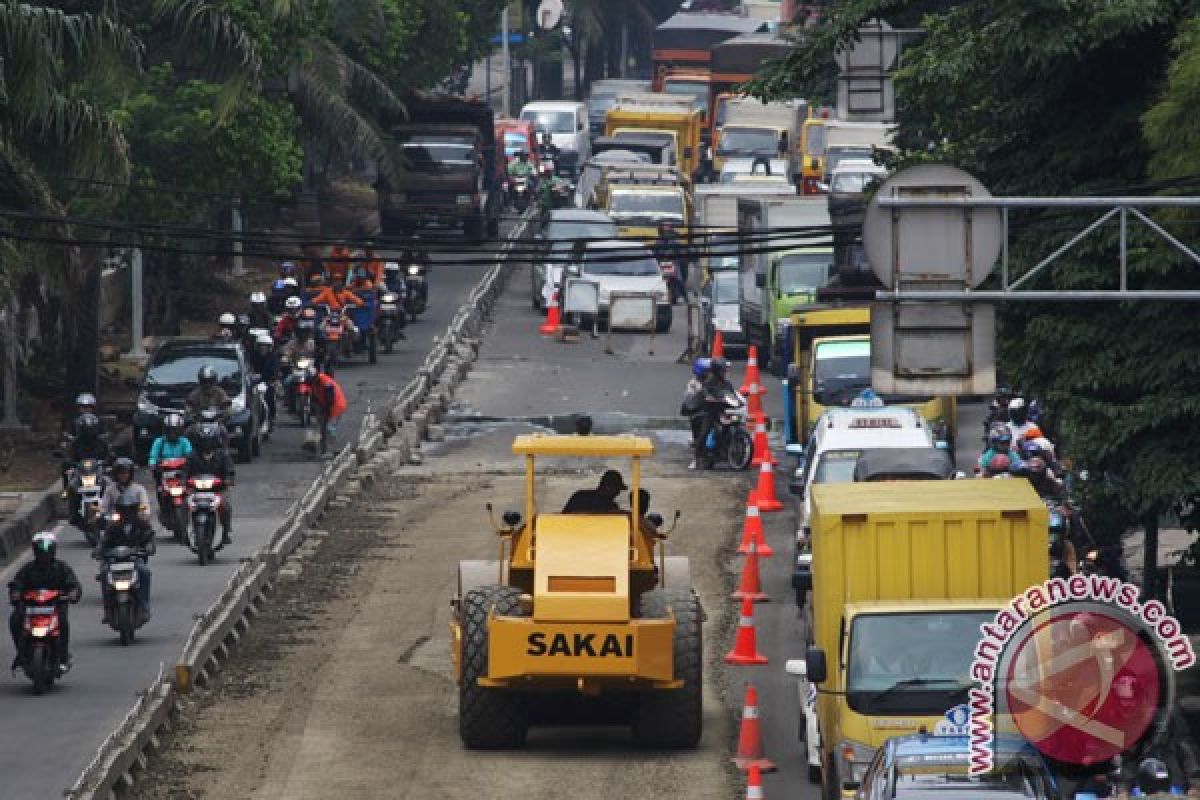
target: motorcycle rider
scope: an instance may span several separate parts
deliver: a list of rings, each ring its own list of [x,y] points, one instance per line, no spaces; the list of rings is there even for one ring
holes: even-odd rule
[[[155,553],[154,531],[148,520],[148,509],[145,489],[139,485],[130,483],[116,494],[113,507],[120,519],[112,521],[106,527],[101,540],[94,553],[101,561],[111,560],[114,548],[127,547],[144,551],[144,555],[139,555],[135,560],[135,567],[138,574],[138,602],[147,620],[151,617],[150,600],[150,589],[152,574],[148,566],[148,557]],[[104,622],[109,623],[108,611],[106,606]]]
[[[268,420],[273,431],[276,418],[276,387],[279,382],[281,373],[279,356],[276,354],[274,341],[269,334],[263,333],[258,336],[255,342],[255,346],[250,355],[251,362],[261,381],[266,384],[266,394],[265,399],[268,409]]]
[[[553,142],[550,132],[543,132],[537,149],[540,160],[548,160],[554,162],[555,168],[559,168],[560,150]]]
[[[680,414],[689,418],[694,448],[703,424],[703,382],[708,372],[711,362],[710,358],[702,357],[694,360],[692,366],[692,376],[686,384]],[[694,469],[694,464],[689,468]]]
[[[265,293],[256,291],[250,294],[249,309],[249,328],[257,328],[270,329],[272,325],[271,313],[267,307],[267,301]]]
[[[9,620],[10,633],[15,647],[18,652],[10,669],[15,669],[19,666],[20,656],[19,651],[24,625],[24,612],[22,596],[28,590],[56,590],[63,592],[68,602],[77,603],[82,597],[82,587],[73,569],[66,562],[56,559],[57,541],[53,532],[41,532],[34,535],[32,542],[33,560],[22,566],[8,583],[9,599],[14,608]],[[63,605],[59,610],[60,644],[64,659],[63,670],[69,669],[72,659],[70,648],[70,631],[67,609]]]
[[[1023,462],[1026,476],[1032,486],[1039,495],[1044,498],[1058,498],[1062,496],[1064,487],[1062,482],[1048,467],[1044,459],[1040,456],[1034,456]]]
[[[112,469],[113,481],[109,484],[101,498],[101,511],[106,518],[117,511],[118,504],[130,500],[137,500],[137,513],[135,519],[136,523],[149,528],[149,496],[145,488],[134,481],[135,473],[134,461],[126,457],[120,457],[114,463]]]
[[[1028,419],[1028,408],[1023,397],[1014,397],[1009,404],[1008,412],[1009,420],[1007,424],[1012,434],[1012,440],[1017,443],[1030,439],[1044,438],[1040,428]]]
[[[212,338],[220,340],[231,340],[235,341],[240,338],[238,330],[237,317],[231,312],[226,311],[220,314],[217,321],[218,326]]]
[[[400,294],[405,292],[405,285],[400,263],[396,261],[387,261],[384,265],[384,288],[394,293]]]
[[[62,469],[63,491],[67,493],[69,486],[69,471],[79,462],[86,459],[94,459],[107,462],[111,456],[111,447],[104,435],[103,426],[98,416],[90,412],[80,415],[73,423],[73,433],[69,438]]]
[[[276,341],[282,342],[288,340],[294,333],[296,325],[303,303],[300,297],[296,296],[287,298],[284,302],[284,312],[274,327],[273,336]]]
[[[1168,796],[1182,794],[1191,797],[1200,797],[1200,755],[1187,723],[1177,705],[1171,707],[1153,735],[1143,740],[1130,751],[1118,757],[1122,775],[1133,796]],[[1114,691],[1121,695],[1129,695],[1131,704],[1136,703],[1141,694],[1134,678],[1128,678],[1125,685],[1114,682]]]
[[[224,414],[231,408],[232,402],[228,395],[218,384],[218,378],[216,370],[210,365],[204,365],[197,373],[198,386],[190,392],[186,400],[187,409],[196,416],[206,409],[215,409]]]
[[[328,286],[321,286],[311,298],[309,304],[314,306],[328,305],[332,310],[341,311],[346,305],[363,306],[365,302],[341,283],[336,283]]]
[[[350,248],[343,244],[333,246],[330,250],[329,257],[326,263],[326,269],[330,286],[336,288],[345,287],[347,276],[352,266],[353,256]]]
[[[508,163],[507,170],[509,177],[524,177],[528,179],[532,182],[536,175],[536,171],[533,165],[529,160],[529,154],[523,150],[516,152],[516,158]]]
[[[191,442],[184,436],[185,424],[183,417],[175,412],[166,416],[163,423],[163,433],[153,442],[148,459],[148,466],[154,470],[162,461],[188,457],[192,451]]]
[[[385,284],[385,268],[384,261],[378,256],[373,248],[366,248],[364,251],[364,260],[362,267],[370,277],[372,281],[372,288],[382,289]]]
[[[212,423],[199,426],[196,436],[196,448],[188,459],[187,472],[189,477],[200,475],[212,475],[221,479],[227,489],[233,487],[236,475],[234,464],[227,451],[222,445],[222,438],[220,428]],[[222,548],[232,543],[232,509],[228,493],[224,493],[218,512],[219,520],[222,527]]]
[[[999,455],[1004,455],[1008,463],[1006,470],[1011,466],[1020,464],[1020,458],[1018,453],[1012,449],[1012,433],[1008,426],[1002,423],[997,423],[988,431],[988,447],[979,458],[978,465],[980,471],[987,472],[992,460]]]
[[[665,220],[658,225],[658,236],[655,246],[655,256],[657,260],[672,262],[676,265],[680,294],[683,294],[686,289],[688,277],[688,264],[674,224]]]
[[[694,444],[694,459],[688,469],[703,469],[707,458],[707,440],[709,433],[714,427],[724,405],[724,398],[727,393],[735,390],[727,378],[728,362],[725,358],[715,358],[710,360],[709,368],[701,383],[701,420]]]

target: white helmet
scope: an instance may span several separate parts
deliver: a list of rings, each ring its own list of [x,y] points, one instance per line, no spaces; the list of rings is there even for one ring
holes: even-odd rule
[[[290,296],[285,301],[285,308],[290,311],[299,310],[302,306],[302,302],[300,298],[296,296]]]
[[[385,272],[396,272],[400,271],[401,267],[399,263],[395,261],[387,261],[384,265]]]
[[[250,303],[253,305],[262,304],[266,304],[266,297],[264,293],[260,291],[255,291],[250,296]]]
[[[263,332],[257,335],[255,339],[255,344],[258,346],[274,347],[274,341],[270,334]]]
[[[237,321],[235,315],[231,312],[223,312],[218,319],[218,324],[224,326],[235,326]]]
[[[1024,398],[1020,397],[1014,397],[1010,402],[1008,406],[1009,410],[1019,410],[1024,409],[1026,404]]]
[[[296,279],[291,277],[283,279],[282,285],[286,287],[293,288],[298,287],[298,283]]]

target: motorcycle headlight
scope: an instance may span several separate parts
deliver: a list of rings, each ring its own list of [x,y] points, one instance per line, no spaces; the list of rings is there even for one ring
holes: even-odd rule
[[[411,264],[407,266],[406,271],[409,276],[414,276],[419,275],[421,270],[420,265],[415,264]]]
[[[836,755],[838,763],[838,774],[843,786],[847,788],[854,788],[859,785],[875,753],[874,749],[850,740],[843,740],[838,745]]]
[[[145,394],[139,394],[137,401],[137,407],[138,411],[147,414],[154,414],[158,412],[158,407],[156,406],[148,400]]]
[[[313,365],[312,359],[308,358],[302,358],[296,360],[296,369],[303,371],[309,369]]]
[[[397,302],[397,295],[393,293],[386,293],[382,295],[381,301],[384,303],[388,303],[393,304]]]
[[[81,486],[84,488],[94,488],[96,484],[96,475],[85,475],[80,477]]]
[[[50,626],[42,626],[36,625],[31,627],[31,634],[36,638],[44,638],[49,634]]]
[[[130,589],[132,584],[130,580],[123,579],[121,580],[116,580],[112,581],[113,588],[118,591],[125,591]]]

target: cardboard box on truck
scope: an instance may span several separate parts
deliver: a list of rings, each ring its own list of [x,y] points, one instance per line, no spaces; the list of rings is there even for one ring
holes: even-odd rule
[[[1045,579],[1047,568],[1047,508],[1026,481],[961,480],[957,481],[860,483],[813,486],[811,640],[805,659],[788,663],[788,671],[816,687],[815,710],[819,740],[818,765],[829,796],[852,797],[875,750],[891,737],[925,730],[933,734],[963,732],[971,664],[981,625],[1018,594]]]

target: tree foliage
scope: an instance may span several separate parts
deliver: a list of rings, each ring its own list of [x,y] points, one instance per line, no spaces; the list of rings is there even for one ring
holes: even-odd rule
[[[899,165],[926,160],[950,163],[977,175],[995,194],[1046,195],[1145,193],[1147,182],[1196,177],[1200,124],[1193,111],[1200,96],[1200,35],[1192,3],[1170,0],[961,0],[957,2],[919,2],[915,0],[852,0],[829,10],[825,25],[809,34],[781,66],[755,83],[758,94],[830,98],[833,51],[853,40],[854,30],[869,18],[883,18],[898,27],[919,23],[925,33],[905,50],[896,76]],[[1121,512],[1123,521],[1162,513],[1193,493],[1200,466],[1200,373],[1195,342],[1200,341],[1200,316],[1190,304],[1131,302],[1098,304],[1010,304],[1001,308],[1000,371],[1025,391],[1045,399],[1059,421],[1059,433],[1078,463],[1103,479],[1088,483],[1089,500]],[[1033,288],[1117,288],[1118,232],[1115,220],[1089,237],[1037,277]],[[1130,222],[1130,288],[1169,288],[1191,283],[1195,265],[1134,220]],[[1030,212],[1013,215],[1012,261],[1017,271],[1031,267],[1096,218],[1094,214]],[[1157,219],[1186,240],[1199,230],[1196,217],[1164,214]]]

